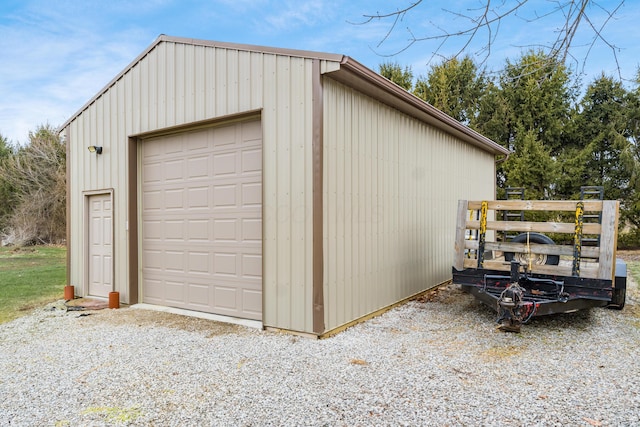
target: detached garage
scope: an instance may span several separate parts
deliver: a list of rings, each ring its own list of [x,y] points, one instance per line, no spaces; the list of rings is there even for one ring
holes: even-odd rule
[[[261,326],[320,336],[331,333],[449,279],[458,199],[495,198],[495,156],[508,154],[503,147],[465,127],[347,56],[161,36],[61,127],[68,149],[68,280],[79,296],[106,297],[115,290],[124,304],[144,303],[257,321]]]

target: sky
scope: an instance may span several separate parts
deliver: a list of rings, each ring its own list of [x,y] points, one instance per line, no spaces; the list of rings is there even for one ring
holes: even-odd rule
[[[415,77],[426,75],[430,67],[461,50],[467,39],[422,41],[409,45],[410,38],[456,31],[469,26],[467,16],[475,16],[485,0],[425,0],[407,13],[392,29],[393,20],[383,19],[364,23],[367,15],[385,14],[410,6],[415,0],[39,0],[0,0],[0,134],[14,144],[22,144],[28,141],[28,134],[41,125],[60,126],[129,64],[161,34],[181,37],[345,54],[376,71],[381,63],[392,62],[411,67]],[[640,2],[635,0],[593,0],[587,10],[588,22],[576,34],[568,63],[586,83],[603,73],[628,81],[634,78],[640,61]],[[557,29],[562,26],[562,14],[549,12],[564,0],[530,0],[525,8],[493,28],[491,35],[481,31],[465,51],[490,71],[500,70],[508,59],[515,62],[525,50],[555,41]],[[601,40],[596,39],[588,24],[600,29],[605,22]],[[493,1],[504,10],[515,4],[515,0]],[[622,2],[614,17],[606,22],[606,11],[612,11]],[[483,49],[489,36],[492,41],[490,56]]]

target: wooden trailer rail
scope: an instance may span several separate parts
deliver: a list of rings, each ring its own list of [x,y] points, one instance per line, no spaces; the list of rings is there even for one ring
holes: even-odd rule
[[[530,265],[530,272],[540,274],[558,276],[569,276],[594,279],[614,280],[615,271],[619,202],[607,200],[551,201],[512,200],[483,201],[460,200],[458,205],[455,250],[453,267],[460,271],[466,268],[480,268],[504,271],[510,271],[509,262],[497,259],[486,259],[485,255],[488,251],[554,255],[560,256],[561,262],[557,265]],[[572,235],[572,245],[522,243],[487,241],[488,230],[503,231],[550,233],[563,233]],[[496,212],[505,210],[575,212],[575,223],[516,221],[499,221],[493,219],[499,217]],[[600,247],[581,247],[582,234],[599,235]],[[603,213],[601,223],[583,223],[583,212]],[[468,239],[475,235],[476,239]],[[596,260],[590,262],[585,259]]]

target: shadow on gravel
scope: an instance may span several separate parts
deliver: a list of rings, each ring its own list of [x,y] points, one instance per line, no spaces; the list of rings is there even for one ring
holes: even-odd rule
[[[583,331],[595,326],[595,318],[593,315],[593,310],[606,310],[606,308],[592,308],[569,313],[556,314],[532,318],[530,322],[525,325],[528,329],[556,329],[560,328],[565,329],[570,329]]]
[[[94,314],[85,321],[108,322],[116,326],[159,327],[164,327],[192,332],[201,332],[210,338],[217,336],[232,334],[242,334],[247,332],[246,328],[242,326],[175,314],[148,310],[127,308],[123,308],[115,310],[103,310]]]
[[[448,284],[434,289],[417,300],[426,303],[435,303],[451,305],[453,310],[459,311],[462,316],[476,318],[478,322],[497,326],[497,311],[477,300],[471,295],[461,290],[460,286]],[[563,313],[537,317],[532,318],[528,323],[523,326],[522,332],[529,330],[538,332],[562,330],[577,331],[586,331],[597,326],[597,318],[594,314],[598,311],[610,312],[610,314],[623,313],[627,316],[633,316],[636,307],[627,306],[623,312],[601,308],[592,308],[570,313]]]

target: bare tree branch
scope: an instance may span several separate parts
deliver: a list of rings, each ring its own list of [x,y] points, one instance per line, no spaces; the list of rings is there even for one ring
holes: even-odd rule
[[[608,14],[607,18],[598,29],[586,15],[585,19],[594,32],[595,36],[592,41],[586,54],[583,63],[583,68],[586,61],[597,40],[600,40],[607,45],[610,49],[614,58],[618,72],[618,76],[621,81],[622,79],[621,71],[618,59],[617,52],[619,48],[612,44],[602,36],[602,32],[604,28],[615,16],[615,15],[622,6],[625,1],[621,1],[614,10],[610,12],[603,8],[600,8]]]
[[[484,65],[492,53],[492,47],[498,38],[501,27],[507,20],[520,19],[525,25],[555,16],[561,17],[554,40],[549,43],[543,40],[539,43],[527,45],[530,48],[535,46],[543,50],[551,60],[566,63],[569,58],[575,59],[571,50],[575,45],[577,32],[585,27],[595,34],[591,40],[587,54],[583,60],[583,68],[589,54],[598,42],[602,42],[612,51],[619,73],[620,69],[617,54],[618,48],[604,36],[603,31],[620,10],[626,0],[619,0],[615,7],[604,8],[597,0],[552,0],[544,2],[527,0],[501,1],[484,0],[481,7],[459,11],[442,8],[442,12],[450,15],[456,20],[462,20],[463,24],[453,29],[449,27],[451,20],[446,28],[432,20],[428,22],[431,29],[420,35],[408,26],[405,30],[409,36],[405,43],[399,48],[395,47],[388,53],[381,52],[382,48],[391,43],[392,36],[400,31],[400,24],[420,7],[428,7],[428,3],[418,0],[394,11],[363,15],[364,19],[356,25],[365,25],[374,21],[389,22],[387,31],[373,50],[379,55],[385,57],[394,56],[405,51],[419,42],[437,42],[430,59],[436,56],[450,58],[468,54],[475,42],[484,37],[483,41],[473,54],[482,57],[478,65]],[[606,12],[606,19],[598,25],[590,15],[592,8]],[[452,52],[443,53],[448,42],[455,40],[461,44]]]

